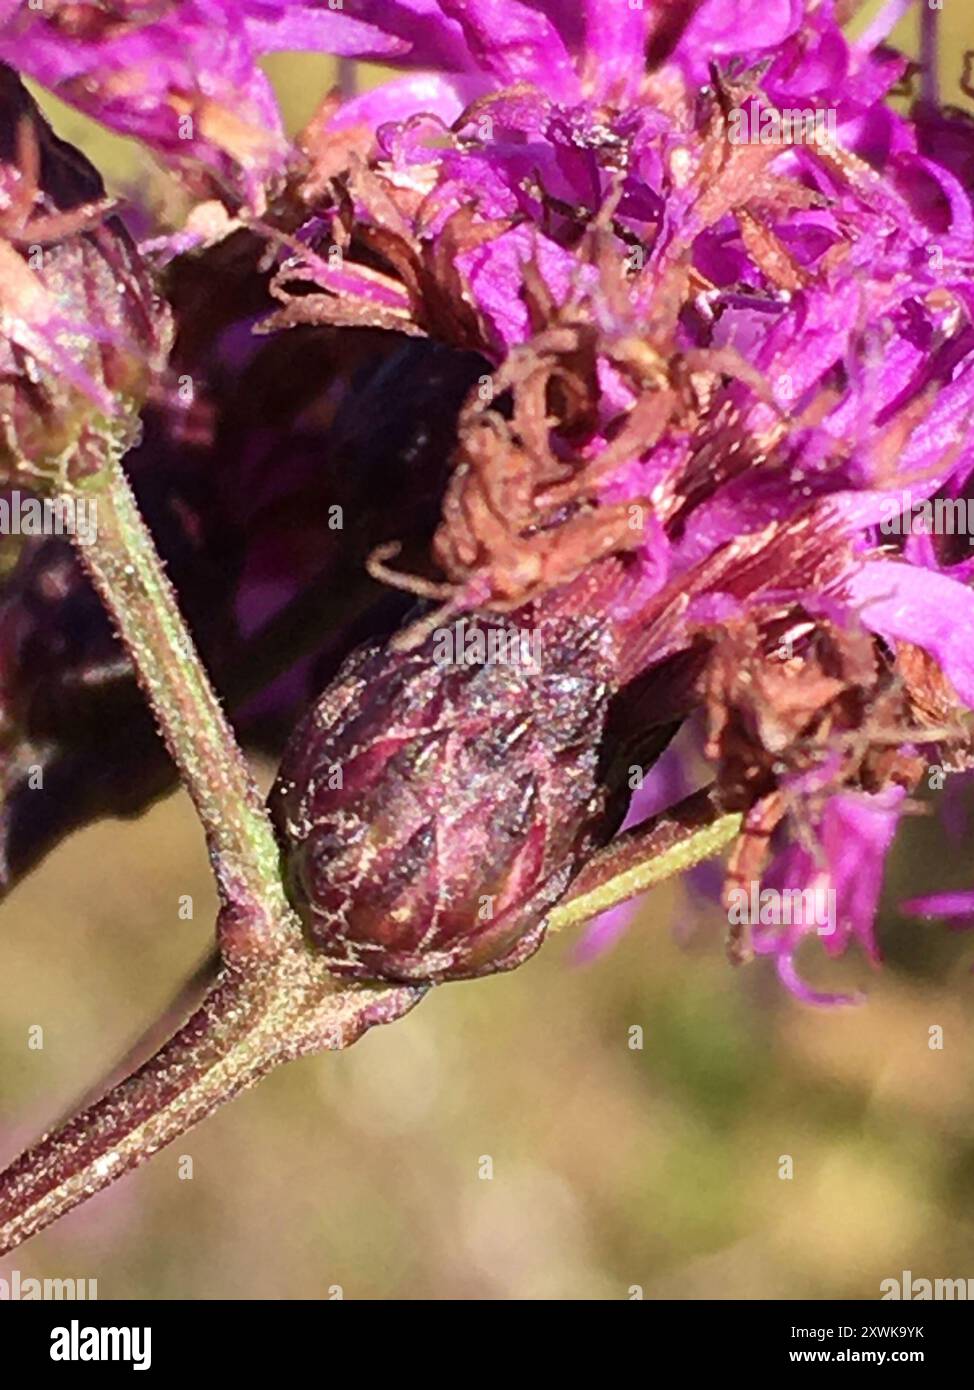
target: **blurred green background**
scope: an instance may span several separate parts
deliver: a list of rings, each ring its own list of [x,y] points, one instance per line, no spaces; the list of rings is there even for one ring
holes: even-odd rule
[[[515,975],[439,989],[404,1021],[372,1032],[350,1052],[293,1062],[122,1182],[0,1263],[0,1275],[97,1278],[100,1298],[330,1298],[338,1285],[346,1298],[541,1299],[664,1298],[876,1297],[888,1277],[974,1277],[974,938],[896,918],[895,903],[903,894],[974,882],[974,856],[947,844],[933,816],[912,819],[900,838],[880,933],[889,961],[880,974],[856,960],[825,967],[812,944],[807,973],[825,988],[866,984],[870,1003],[856,1010],[812,1011],[786,996],[766,962],[735,972],[724,961],[720,916],[679,886],[653,893],[618,948],[585,968],[573,962],[574,939],[556,938]],[[210,945],[215,904],[201,837],[187,798],[180,793],[135,822],[96,825],[63,845],[0,910],[0,1156],[7,1158],[59,1117],[161,1010]],[[57,107],[57,126],[111,170],[116,187],[148,176],[128,142],[93,136],[91,125]],[[305,118],[331,71],[322,60],[278,58],[271,65],[293,124]],[[949,67],[974,36],[966,0],[946,0]],[[29,1028],[44,1027],[44,1049],[28,1049]],[[193,896],[193,920],[178,915],[183,894]],[[943,1028],[943,1050],[928,1047],[931,1027]],[[793,1160],[793,1178],[779,1177],[785,1155]]]
[[[305,1059],[280,1070],[133,1175],[0,1263],[0,1274],[98,1278],[100,1297],[326,1297],[337,1284],[348,1298],[622,1299],[638,1284],[647,1298],[878,1297],[880,1280],[908,1269],[929,1277],[974,1277],[974,940],[930,925],[885,923],[882,936],[892,958],[876,975],[860,962],[821,966],[814,942],[808,969],[818,983],[866,983],[870,1002],[855,1010],[814,1011],[786,997],[766,963],[735,971],[724,961],[719,918],[677,889],[653,893],[619,948],[585,968],[573,964],[573,939],[555,937],[518,973],[438,990],[405,1020],[370,1034],[347,1053]],[[0,1145],[10,1153],[56,1119],[158,1013],[210,944],[214,905],[202,840],[187,799],[178,794],[136,822],[96,825],[65,844],[4,906],[1,922]],[[942,836],[933,818],[918,818],[908,828],[890,895],[963,879],[970,865],[948,867]],[[44,1027],[44,1050],[27,1049],[28,1029]],[[179,897],[193,895],[194,920],[179,919]],[[927,1046],[934,1024],[945,1030],[942,1051]],[[794,1178],[778,1177],[783,1155],[793,1158]],[[193,1178],[179,1177],[184,1155],[193,1158]],[[630,1048],[631,1028],[642,1028],[642,1050]],[[480,1177],[487,1155],[494,1177]]]

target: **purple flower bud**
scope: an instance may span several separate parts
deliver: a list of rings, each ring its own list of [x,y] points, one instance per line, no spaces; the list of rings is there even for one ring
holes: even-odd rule
[[[84,157],[53,134],[17,77],[0,65],[0,483],[13,480],[41,487],[78,482],[130,445],[138,431],[137,416],[152,377],[166,360],[170,333],[169,317],[127,232],[117,217],[110,217],[100,177]]]
[[[289,892],[310,933],[338,974],[402,981],[460,979],[512,968],[534,953],[544,936],[544,919],[588,854],[615,833],[623,809],[602,776],[600,744],[615,683],[612,639],[598,621],[576,617],[525,630],[491,620],[440,628],[414,651],[372,645],[353,654],[293,736],[271,795],[271,807],[283,844]],[[490,654],[502,648],[507,659],[483,661],[482,641]]]

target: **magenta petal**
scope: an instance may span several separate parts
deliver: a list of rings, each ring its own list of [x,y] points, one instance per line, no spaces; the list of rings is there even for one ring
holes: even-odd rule
[[[478,64],[504,85],[525,81],[535,82],[551,97],[567,101],[578,100],[581,93],[571,58],[556,28],[544,15],[517,0],[441,0],[443,11],[460,24],[467,43]]]
[[[588,964],[608,950],[624,935],[641,901],[637,898],[605,911],[588,924],[583,934],[576,945],[573,953],[574,959],[578,964]]]
[[[959,696],[969,707],[974,708],[974,650],[970,638],[974,625],[974,592],[951,578],[933,571],[891,561],[865,562],[847,581],[847,591],[865,626],[888,640],[903,640],[913,643],[934,656],[953,684]]]
[[[903,901],[899,909],[904,915],[921,917],[931,919],[959,919],[967,926],[965,919],[972,919],[970,924],[974,926],[974,890],[943,892],[920,896]]]
[[[604,0],[581,0],[585,21],[585,56],[584,61],[585,85],[593,87],[596,95],[610,95],[621,91],[630,100],[637,96],[644,64],[649,7],[638,9],[621,2],[606,4]],[[570,0],[573,9],[579,0]]]
[[[527,306],[519,295],[523,263],[534,258],[553,295],[561,302],[566,298],[576,278],[592,279],[592,267],[580,266],[573,256],[533,229],[522,225],[491,241],[457,256],[457,264],[467,277],[478,304],[489,320],[504,348],[525,340],[531,330]]]
[[[822,845],[829,867],[829,873],[836,890],[839,930],[836,941],[823,935],[823,945],[832,956],[844,951],[843,929],[851,931],[874,962],[879,962],[879,951],[873,930],[881,891],[886,861],[898,824],[905,791],[895,785],[877,794],[841,793],[832,797],[827,805],[821,828]]]
[[[276,16],[265,18],[257,11],[248,21],[248,32],[259,52],[289,51],[320,51],[342,56],[385,58],[398,56],[407,52],[410,46],[408,42],[339,10],[289,4],[272,7],[281,10]]]
[[[705,71],[706,58],[730,53],[759,52],[779,47],[802,26],[806,8],[802,0],[704,0],[698,6],[682,38],[678,51],[680,57],[688,59],[696,70]]]
[[[344,102],[329,122],[329,129],[344,129],[363,124],[375,129],[386,122],[405,121],[419,113],[435,116],[448,126],[454,122],[469,103],[486,89],[485,78],[452,76],[429,73],[421,73],[399,78]]]
[[[849,994],[814,990],[799,974],[792,955],[788,953],[778,957],[776,967],[779,978],[789,991],[801,1002],[819,1007],[856,1006],[862,1004],[866,997],[860,992]]]

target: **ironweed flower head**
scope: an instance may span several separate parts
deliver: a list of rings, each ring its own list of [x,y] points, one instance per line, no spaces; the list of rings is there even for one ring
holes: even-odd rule
[[[138,432],[138,414],[153,378],[164,364],[169,342],[169,316],[124,226],[110,211],[99,176],[81,155],[55,137],[14,73],[0,65],[0,476],[43,488],[81,480],[100,467],[107,450],[112,456],[127,449]]]
[[[409,653],[378,645],[354,654],[291,739],[271,801],[285,851],[291,896],[334,971],[361,977],[403,981],[458,979],[511,968],[533,953],[543,938],[545,915],[590,852],[610,837],[621,819],[619,800],[600,779],[600,747],[613,680],[609,635],[597,623],[553,618],[528,633],[495,620],[482,629],[485,653],[468,655],[461,628],[441,629]],[[441,662],[436,652],[443,636],[452,648]],[[489,654],[500,640],[504,650],[500,660]]]
[[[593,769],[615,757],[602,694],[647,682],[669,722],[693,719],[721,801],[744,817],[725,890],[831,886],[838,900],[831,955],[857,939],[870,956],[882,865],[896,826],[932,767],[967,769],[974,688],[971,528],[914,525],[917,515],[959,517],[974,503],[974,244],[969,123],[924,99],[906,116],[887,101],[909,65],[884,43],[891,5],[858,42],[848,38],[832,1],[634,5],[623,0],[362,0],[354,6],[198,3],[1,9],[0,53],[93,115],[144,140],[179,168],[196,194],[260,216],[275,308],[257,328],[424,337],[484,368],[459,413],[429,552],[390,519],[368,562],[373,576],[426,599],[422,617],[348,666],[291,743],[275,800],[298,906],[339,967],[397,978],[447,978],[513,961],[608,824],[592,800],[607,790]],[[575,658],[569,640],[541,682],[435,669],[432,634],[466,615],[502,627],[550,607],[581,632],[604,630],[606,666],[587,692],[591,738],[563,744],[542,734],[539,715]],[[255,60],[288,45],[380,59],[406,72],[346,102],[334,96],[291,148]],[[772,955],[787,986],[815,1003],[826,995],[804,984],[795,957],[815,924],[759,922],[733,936],[734,956]],[[578,772],[557,825],[536,816],[574,756]],[[476,918],[477,860],[504,912],[485,929]],[[493,844],[484,839],[491,800],[515,817]],[[321,769],[350,757],[358,770],[345,787],[324,783]],[[497,755],[498,732],[513,710],[527,730]],[[627,736],[636,744],[653,724],[637,701]],[[522,813],[521,756],[535,801]],[[449,745],[469,774],[446,771]]]
[[[41,7],[24,0],[5,0],[0,7],[0,58],[121,134],[135,136],[180,173],[198,196],[218,195],[260,211],[286,171],[289,148],[271,86],[257,63],[263,54],[281,50],[321,49],[344,54],[390,55],[405,46],[327,3],[294,4],[283,0],[115,0],[95,4],[48,0]]]
[[[922,95],[907,115],[892,106],[917,73],[884,42],[905,4],[888,0],[857,40],[845,33],[846,0],[48,0],[0,0],[0,484],[101,491],[106,526],[74,555],[54,538],[18,549],[0,605],[0,886],[87,816],[141,807],[172,778],[133,686],[136,676],[203,825],[219,891],[219,974],[198,1009],[149,1061],[0,1174],[0,1249],[12,1248],[286,1059],[341,1046],[412,1008],[432,984],[510,969],[530,957],[552,923],[579,921],[733,844],[722,887],[731,958],[769,957],[788,990],[813,1005],[851,1000],[806,974],[811,937],[833,958],[853,947],[878,963],[876,916],[890,844],[920,795],[974,771],[974,217],[970,119],[939,107],[929,61],[936,10],[924,11]],[[49,133],[13,70],[157,153],[197,201],[184,227],[132,245],[88,164]],[[348,101],[336,89],[292,144],[259,61],[294,47],[381,60],[404,73]],[[268,816],[178,607],[139,505],[172,560],[170,572],[239,728],[276,751],[304,690],[325,688],[287,741]],[[971,924],[974,893],[915,896],[905,910]],[[180,332],[163,378],[171,330],[142,256],[164,265]],[[122,472],[148,391],[145,437]]]
[[[415,59],[440,63],[419,111],[412,77],[368,93],[323,118],[304,195],[314,216],[285,253],[273,287],[284,305],[267,327],[304,323],[369,324],[437,337],[482,352],[493,368],[467,403],[432,556],[442,579],[394,571],[392,545],[374,556],[374,572],[441,603],[440,619],[467,610],[509,613],[566,585],[611,553],[622,557],[626,579],[612,595],[606,617],[622,635],[615,679],[624,681],[694,655],[696,676],[683,708],[703,705],[710,725],[705,748],[724,798],[746,817],[727,884],[831,884],[839,903],[832,955],[857,937],[870,953],[881,866],[896,823],[931,763],[967,766],[973,689],[971,561],[952,535],[922,537],[898,522],[916,503],[967,502],[974,463],[968,428],[974,408],[974,226],[969,191],[912,120],[895,114],[883,100],[905,67],[891,50],[850,44],[829,5],[748,10],[712,3],[668,20],[660,8],[530,6],[443,0],[419,26]],[[804,985],[794,963],[807,923],[738,938],[734,954],[773,954],[788,985],[814,1003],[825,996]],[[862,854],[863,874],[849,873],[848,836]],[[782,124],[792,107],[830,120]],[[399,646],[425,640],[421,626]]]

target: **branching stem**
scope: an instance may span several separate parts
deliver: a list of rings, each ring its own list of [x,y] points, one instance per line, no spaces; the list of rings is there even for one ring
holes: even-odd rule
[[[370,1027],[401,1016],[423,996],[424,987],[345,985],[333,978],[306,942],[283,889],[276,842],[258,791],[179,612],[173,592],[120,465],[112,465],[99,498],[97,538],[78,548],[84,563],[118,629],[177,768],[200,816],[221,895],[219,934],[223,962],[213,987],[187,1022],[150,1060],[16,1160],[0,1177],[0,1254],[8,1251],[164,1147],[281,1062],[317,1050],[346,1047]]]
[[[427,986],[344,983],[332,976],[307,941],[285,897],[275,839],[258,791],[180,615],[174,595],[120,465],[113,466],[99,501],[97,539],[81,548],[82,559],[117,626],[182,779],[201,818],[222,899],[219,936],[223,961],[214,984],[192,1016],[154,1056],[94,1103],[24,1153],[0,1177],[0,1254],[5,1253],[144,1161],[285,1060],[325,1049],[346,1047],[371,1026],[399,1018],[422,998]],[[699,793],[665,816],[620,838],[581,872],[571,895],[550,917],[552,928],[574,925],[717,852],[735,835],[740,817],[724,813],[709,793]]]
[[[0,1177],[0,1255],[6,1253],[156,1153],[284,1061],[329,1048],[346,1048],[371,1026],[400,1017],[420,1000],[424,988],[342,987],[305,954],[289,953],[278,958],[273,971],[254,976],[226,966],[198,1010],[158,1053],[108,1094],[21,1155]]]

